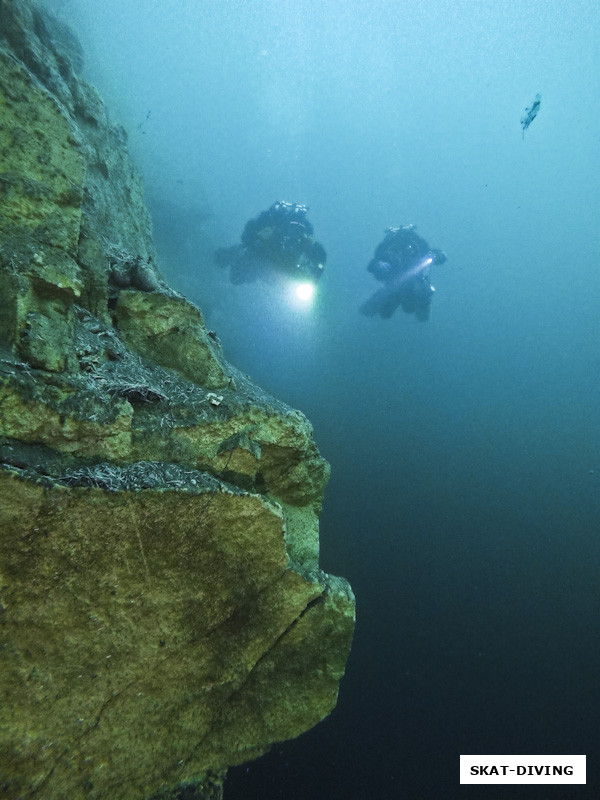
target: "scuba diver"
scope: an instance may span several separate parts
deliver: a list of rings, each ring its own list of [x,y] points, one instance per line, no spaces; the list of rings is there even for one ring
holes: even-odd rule
[[[283,276],[315,284],[323,273],[326,253],[322,245],[314,239],[312,226],[306,216],[308,208],[304,205],[279,201],[272,204],[270,208],[247,222],[241,237],[241,244],[217,250],[213,257],[219,266],[230,267],[230,280],[235,284],[250,282],[260,278],[269,282]]]
[[[523,140],[526,131],[534,120],[539,112],[541,105],[541,94],[537,93],[531,105],[525,109],[525,113],[521,119],[522,135]]]
[[[384,285],[368,299],[360,308],[361,313],[370,316],[378,315],[385,319],[390,318],[399,305],[407,313],[414,313],[418,321],[428,321],[432,297],[435,290],[430,281],[430,267],[434,264],[442,264],[448,259],[441,250],[431,249],[425,240],[417,234],[414,224],[402,227],[391,227],[386,230],[384,239],[376,248],[373,259],[368,263],[367,270]]]

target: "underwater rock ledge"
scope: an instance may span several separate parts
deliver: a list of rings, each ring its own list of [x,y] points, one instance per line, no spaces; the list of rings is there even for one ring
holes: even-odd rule
[[[165,284],[157,268],[148,212],[127,152],[125,131],[109,122],[98,92],[77,76],[83,57],[77,40],[65,26],[29,0],[0,0],[0,691],[0,786],[6,798],[119,800],[220,797],[225,771],[312,727],[334,708],[353,633],[354,599],[348,583],[318,568],[318,516],[330,468],[319,454],[307,418],[264,392],[224,360],[217,336],[205,328],[200,310]]]

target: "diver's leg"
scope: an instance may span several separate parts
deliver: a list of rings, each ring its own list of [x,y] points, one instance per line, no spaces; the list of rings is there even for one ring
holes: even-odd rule
[[[391,318],[398,307],[402,302],[402,293],[398,292],[390,292],[388,291],[380,304],[379,313],[382,318],[387,319]]]
[[[360,306],[360,312],[367,316],[373,316],[378,314],[382,303],[387,293],[383,287],[376,292],[366,301]]]
[[[423,322],[429,320],[432,298],[435,290],[431,285],[428,278],[423,278],[415,288],[415,308],[417,320]]]

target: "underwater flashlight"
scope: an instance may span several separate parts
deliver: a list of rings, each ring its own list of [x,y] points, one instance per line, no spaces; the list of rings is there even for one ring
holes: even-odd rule
[[[308,302],[312,299],[314,292],[314,285],[311,283],[301,283],[296,285],[295,290],[295,294],[298,299],[304,302]]]

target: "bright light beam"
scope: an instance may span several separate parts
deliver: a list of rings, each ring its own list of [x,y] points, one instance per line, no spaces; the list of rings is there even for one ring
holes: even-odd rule
[[[295,290],[295,294],[298,299],[304,302],[309,302],[313,298],[314,292],[314,288],[313,284],[309,283],[302,283],[296,285]]]

